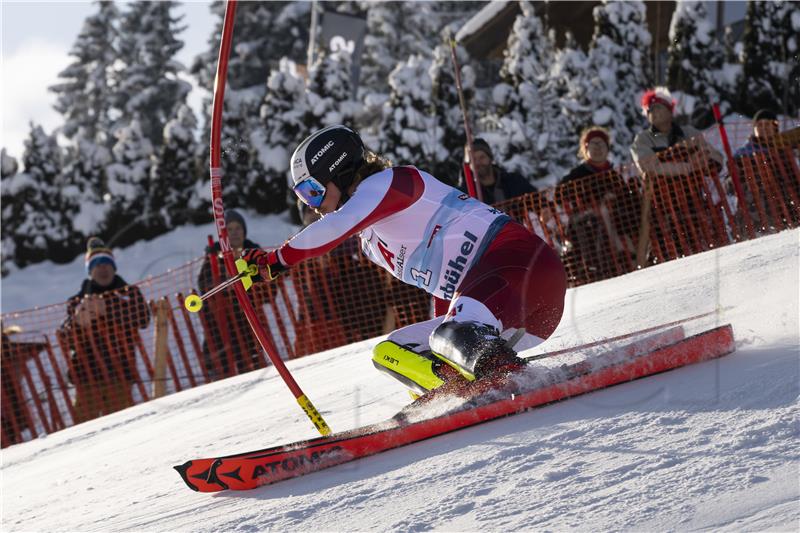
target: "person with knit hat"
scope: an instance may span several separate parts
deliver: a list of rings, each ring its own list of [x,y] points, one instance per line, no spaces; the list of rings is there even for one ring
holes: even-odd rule
[[[149,308],[139,288],[129,284],[117,274],[117,266],[113,253],[99,237],[92,237],[88,240],[85,258],[85,266],[88,277],[83,281],[79,292],[67,301],[67,317],[59,329],[59,334],[65,341],[70,353],[70,366],[68,375],[76,390],[74,409],[77,423],[120,410],[133,404],[131,386],[138,378],[135,366],[136,345],[134,331],[148,326],[150,319]]]
[[[734,161],[745,184],[745,202],[757,232],[771,233],[776,228],[796,227],[800,222],[800,183],[794,174],[787,170],[792,168],[792,150],[784,148],[786,141],[780,142],[780,125],[777,114],[769,109],[761,109],[754,115],[752,125],[753,130],[746,143],[734,152]],[[772,205],[777,202],[784,204],[777,209],[758,209],[758,205],[767,206]],[[740,224],[744,226],[744,221],[740,219]]]
[[[707,143],[701,132],[688,125],[679,125],[674,119],[675,102],[667,88],[657,87],[645,92],[641,100],[642,113],[646,116],[650,126],[636,135],[630,150],[633,160],[643,177],[652,194],[662,202],[666,203],[663,228],[656,228],[665,239],[668,235],[674,244],[678,255],[688,255],[727,242],[727,236],[715,233],[717,228],[725,224],[719,220],[721,210],[708,205],[705,181],[708,176],[723,168],[723,154]],[[704,220],[714,220],[708,233],[702,233],[699,228],[704,227]],[[644,253],[646,243],[642,241],[638,246],[640,250],[638,260],[645,261]],[[718,204],[722,199],[718,196],[712,198],[713,204]],[[649,202],[650,193],[646,192],[645,202]],[[663,233],[668,227],[670,233]]]
[[[722,154],[707,143],[699,131],[688,125],[681,126],[676,123],[673,116],[676,103],[668,89],[664,87],[656,87],[645,92],[641,100],[641,109],[651,126],[637,134],[631,147],[631,155],[640,172],[663,176],[682,176],[705,171],[701,163],[707,160],[721,167],[723,160]],[[685,150],[673,150],[671,154],[666,153],[669,149],[681,143]],[[687,157],[687,153],[693,156]]]
[[[583,162],[561,179],[556,194],[556,199],[569,215],[566,232],[566,241],[562,249],[562,256],[570,276],[582,282],[594,281],[623,273],[615,271],[615,264],[629,266],[635,249],[635,237],[638,231],[638,215],[640,204],[638,193],[626,183],[608,159],[611,142],[610,132],[601,126],[591,126],[583,130],[580,137],[578,155]]]
[[[472,152],[474,159],[472,163],[476,181],[480,184],[483,202],[490,205],[535,191],[535,187],[520,174],[509,172],[495,164],[492,150],[488,143],[482,138],[474,138],[472,146]],[[458,189],[467,192],[465,177],[462,170],[459,179]],[[465,153],[464,162],[469,162],[469,151],[465,145]]]
[[[210,334],[203,340],[203,359],[206,371],[212,381],[220,377],[231,375],[232,369],[229,361],[234,360],[238,372],[245,372],[260,366],[256,365],[261,349],[253,335],[244,315],[234,303],[235,298],[232,291],[226,291],[212,298],[201,310],[204,320]],[[226,269],[219,241],[205,248],[205,259],[197,279],[197,286],[201,293],[206,292],[222,281],[226,276]],[[260,248],[259,244],[247,239],[247,226],[244,216],[236,209],[226,209],[225,214],[225,221],[229,239],[235,257],[239,259],[242,249]],[[212,260],[217,262],[216,269],[212,265]],[[215,280],[215,272],[221,273]],[[244,346],[240,345],[243,338]]]
[[[774,139],[780,133],[779,128],[779,122],[776,113],[768,109],[761,109],[754,115],[752,123],[752,132],[748,139],[747,143],[741,147],[734,153],[734,157],[736,158],[746,155],[751,156],[755,154],[768,152],[771,146],[774,146]]]

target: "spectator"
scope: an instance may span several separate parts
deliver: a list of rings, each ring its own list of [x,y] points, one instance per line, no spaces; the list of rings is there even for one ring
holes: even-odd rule
[[[562,257],[572,277],[581,281],[595,281],[624,273],[632,269],[636,250],[636,239],[638,234],[640,203],[638,195],[613,168],[609,160],[610,134],[605,128],[594,126],[584,129],[581,135],[578,155],[584,161],[561,180],[555,197],[569,215],[566,232],[566,245],[562,250]]]
[[[506,171],[494,163],[493,153],[487,142],[480,138],[474,138],[472,148],[474,160],[472,164],[477,182],[480,184],[483,202],[490,205],[536,191],[535,187],[519,174]],[[460,175],[458,188],[467,193],[466,179],[462,170]],[[469,152],[465,145],[465,162],[469,162]]]
[[[659,245],[669,250],[676,257],[702,251],[726,241],[724,235],[715,234],[714,228],[722,228],[719,210],[709,208],[709,200],[716,204],[721,200],[714,189],[705,183],[706,176],[718,172],[722,165],[722,154],[707,143],[701,133],[690,126],[680,126],[672,120],[675,103],[668,90],[661,87],[646,91],[641,100],[642,110],[651,126],[637,134],[631,148],[633,160],[652,190],[653,197],[662,203],[669,228],[659,228]],[[652,200],[649,193],[645,195],[645,202],[649,204]],[[649,225],[649,218],[642,223]],[[672,236],[665,240],[664,235]]]
[[[234,303],[235,297],[233,291],[224,291],[212,297],[201,310],[202,319],[211,334],[211,338],[205,337],[203,344],[203,360],[207,373],[212,381],[221,377],[231,375],[232,368],[230,361],[234,362],[238,372],[246,372],[262,366],[258,363],[261,349],[250,328],[244,315]],[[198,286],[201,292],[206,292],[226,278],[226,270],[219,241],[213,245],[206,248],[206,257],[197,280]],[[247,227],[244,217],[235,209],[226,210],[225,219],[229,240],[235,256],[238,258],[243,248],[259,248],[259,245],[247,239]],[[212,268],[212,258],[216,258],[217,268]],[[219,279],[215,279],[214,272],[219,273]]]
[[[648,91],[643,95],[641,103],[643,113],[651,126],[637,134],[631,148],[631,152],[634,162],[642,173],[648,173],[659,176],[684,176],[699,172],[706,172],[707,168],[703,164],[707,158],[721,166],[723,158],[721,153],[709,145],[699,131],[688,125],[679,126],[673,119],[675,103],[668,90],[662,87],[657,87]],[[682,150],[668,150],[681,144]]]
[[[751,217],[756,223],[757,230],[765,231],[793,227],[800,223],[800,182],[796,177],[789,159],[793,157],[792,153],[782,149],[783,144],[780,140],[779,122],[776,114],[770,110],[762,109],[757,112],[753,119],[753,132],[746,143],[734,153],[734,157],[739,173],[746,180],[746,200]]]
[[[83,281],[80,291],[67,302],[67,317],[60,329],[60,334],[65,337],[70,354],[69,378],[76,388],[74,410],[78,423],[123,409],[133,404],[131,385],[139,380],[136,364],[136,330],[147,327],[150,320],[150,311],[142,294],[138,287],[129,284],[116,273],[116,264],[112,253],[98,237],[88,239],[85,261],[88,278]]]

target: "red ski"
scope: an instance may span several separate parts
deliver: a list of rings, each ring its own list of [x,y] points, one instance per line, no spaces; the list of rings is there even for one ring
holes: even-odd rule
[[[225,490],[246,490],[292,478],[419,441],[565,399],[687,365],[721,357],[735,351],[732,327],[726,325],[683,339],[683,328],[674,328],[649,339],[651,349],[641,352],[642,343],[623,348],[622,357],[616,352],[610,366],[593,369],[589,366],[572,365],[575,372],[564,381],[517,393],[484,404],[469,402],[461,409],[417,422],[402,422],[397,418],[381,423],[333,435],[242,454],[189,461],[175,468],[190,488],[202,492],[215,492]]]

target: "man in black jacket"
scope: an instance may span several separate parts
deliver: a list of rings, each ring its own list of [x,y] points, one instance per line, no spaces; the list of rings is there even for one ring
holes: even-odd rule
[[[527,180],[519,174],[506,171],[494,163],[493,153],[487,142],[481,138],[474,138],[472,148],[474,160],[472,164],[478,182],[481,188],[483,202],[491,205],[512,198],[536,191],[535,187]],[[459,177],[458,189],[468,192],[463,171]],[[465,162],[468,157],[468,151],[465,146]]]
[[[201,310],[202,319],[208,331],[203,343],[203,364],[211,381],[236,373],[229,362],[234,361],[238,373],[246,372],[264,366],[258,362],[261,350],[239,306],[234,304],[235,296],[233,291],[225,291],[212,297]],[[206,247],[206,257],[197,280],[200,292],[206,292],[225,279],[227,275],[219,242],[215,242],[213,247]],[[230,243],[237,259],[243,249],[261,248],[258,244],[247,239],[247,226],[244,218],[237,210],[229,209],[225,215],[226,226]],[[212,259],[217,262],[216,270],[212,265]]]
[[[76,387],[74,410],[77,423],[91,419],[123,409],[134,404],[130,385],[139,379],[136,367],[136,345],[135,330],[147,327],[150,320],[150,311],[139,287],[130,285],[116,273],[116,264],[112,253],[98,237],[91,237],[88,242],[85,260],[88,278],[83,281],[80,291],[67,302],[67,316],[59,331],[70,353],[69,377]]]

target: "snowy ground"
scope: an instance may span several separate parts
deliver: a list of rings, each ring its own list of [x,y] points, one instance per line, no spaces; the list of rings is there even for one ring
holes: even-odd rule
[[[719,308],[719,314],[692,325],[693,330],[731,321],[738,341],[738,352],[721,360],[680,369],[434,439],[297,479],[247,492],[212,495],[190,492],[171,467],[193,457],[233,453],[315,436],[313,430],[271,368],[166,397],[2,451],[2,530],[158,531],[365,530],[634,530],[797,531],[800,521],[798,394],[800,390],[800,290],[798,248],[800,231],[794,230],[670,263],[568,292],[568,310],[550,346],[558,348]],[[288,366],[335,431],[387,418],[408,400],[402,387],[374,372],[367,356],[374,340],[293,361]]]

